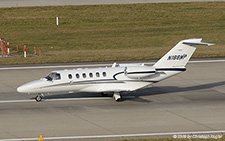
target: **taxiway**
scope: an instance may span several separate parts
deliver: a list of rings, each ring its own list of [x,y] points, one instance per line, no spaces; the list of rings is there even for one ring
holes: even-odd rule
[[[179,2],[199,2],[212,1],[210,2],[219,1],[225,1],[223,0],[62,0],[37,0],[1,0],[0,3],[0,7],[21,7],[38,6],[52,6],[69,5],[91,5],[108,4],[125,4],[142,3],[162,3]]]
[[[217,134],[224,134],[225,126],[225,60],[205,61],[200,60],[187,64],[187,71],[176,76],[153,85],[153,87],[142,89],[128,95],[124,95],[124,101],[120,102],[116,102],[110,97],[101,97],[100,94],[84,93],[79,93],[69,94],[63,93],[46,95],[43,102],[37,103],[34,99],[35,95],[20,94],[16,92],[16,88],[20,85],[25,83],[42,77],[52,70],[57,70],[60,68],[50,66],[1,66],[0,77],[0,140],[12,139],[17,140],[36,140],[41,132],[46,139],[53,140],[59,139],[62,140],[70,139],[75,140],[90,140],[128,138],[134,138],[163,136],[172,137],[173,135],[168,133],[180,134],[177,132],[210,132],[217,132]],[[76,66],[81,67],[81,65],[90,66],[89,64],[69,64],[75,68]],[[62,65],[60,69],[67,68],[67,65]],[[30,68],[23,69],[22,68],[26,67]]]

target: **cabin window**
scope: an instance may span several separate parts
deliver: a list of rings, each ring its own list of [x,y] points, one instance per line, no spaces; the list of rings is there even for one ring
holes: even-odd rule
[[[89,73],[89,77],[92,78],[93,76],[93,74],[91,73]]]
[[[85,73],[82,74],[84,79],[85,77],[86,79],[86,74]]]
[[[68,76],[69,79],[72,79],[72,75],[70,73]]]
[[[79,79],[80,77],[80,75],[78,74],[76,74],[76,78]]]
[[[56,73],[55,76],[54,80],[55,79],[56,80],[60,80],[61,78],[60,74],[58,73]]]
[[[100,76],[99,72],[96,72],[96,77],[100,77]]]
[[[105,78],[106,76],[106,72],[104,72],[102,73]]]

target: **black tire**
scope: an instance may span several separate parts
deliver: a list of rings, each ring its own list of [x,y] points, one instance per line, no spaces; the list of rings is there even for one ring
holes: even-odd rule
[[[114,97],[112,98],[117,102],[121,102],[122,101],[122,97],[121,97],[117,99]]]
[[[101,92],[101,96],[105,97],[109,95],[108,94],[102,93]]]
[[[35,99],[37,102],[41,102],[42,98],[42,96],[39,96],[39,95],[35,97]]]
[[[122,100],[122,98],[119,98],[115,101],[117,102],[121,102]]]

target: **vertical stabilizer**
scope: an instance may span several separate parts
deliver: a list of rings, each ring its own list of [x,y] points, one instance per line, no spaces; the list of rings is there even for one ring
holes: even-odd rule
[[[181,41],[166,54],[157,62],[154,65],[155,68],[180,68],[185,67],[185,66],[193,54],[195,50],[198,45],[213,45],[215,44],[201,42],[202,39],[186,39],[188,40],[183,40]]]

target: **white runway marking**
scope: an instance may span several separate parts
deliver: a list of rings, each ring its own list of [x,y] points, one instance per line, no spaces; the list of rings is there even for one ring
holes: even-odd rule
[[[87,100],[102,100],[113,99],[110,97],[94,97],[90,98],[71,98],[57,99],[43,99],[43,101],[74,101]]]
[[[27,67],[12,67],[4,68],[0,68],[0,70],[16,70],[31,69],[44,69],[59,68],[78,68],[93,67],[104,66],[113,65],[111,64],[92,64],[88,65],[70,65],[56,66],[41,66]]]
[[[69,65],[53,66],[41,66],[25,67],[14,67],[0,68],[0,70],[17,70],[32,69],[44,69],[59,68],[79,68],[94,67],[110,67],[113,65],[111,64],[87,64],[85,65]],[[197,61],[190,61],[187,63],[212,63],[225,62],[225,60],[201,60]],[[148,65],[152,65],[156,62],[146,62],[138,63],[134,63],[130,62],[132,63],[123,63],[126,64],[141,64],[143,63]],[[121,64],[123,64],[122,62]]]
[[[110,100],[113,98],[109,97],[93,97],[89,98],[69,98],[55,99],[43,99],[42,102],[43,102],[47,101],[45,102],[58,101],[74,101],[89,100],[109,100],[110,98]],[[31,100],[8,100],[0,101],[0,105],[2,103],[22,103],[33,102],[37,102],[33,99],[29,99]]]
[[[59,137],[44,137],[45,140],[51,140],[74,139],[83,139],[100,138],[117,138],[132,137],[136,137],[153,136],[157,136],[180,135],[186,135],[207,134],[224,134],[225,132],[225,130],[222,130],[218,131],[204,131],[188,132],[176,132],[160,133],[151,133],[135,134],[129,134],[113,135],[104,135],[88,136],[75,136]],[[0,139],[0,141],[25,141],[34,140],[38,140],[38,138],[21,138],[19,139]]]
[[[7,100],[3,101],[0,101],[0,105],[2,103],[21,103],[30,102],[34,102],[36,100]]]
[[[212,63],[225,62],[225,60],[201,60],[197,61],[190,61],[187,63]]]
[[[58,101],[74,101],[89,100],[112,100],[112,97],[91,97],[87,98],[69,98],[53,99],[42,99],[41,103],[42,102],[46,102],[45,101],[47,102]],[[23,103],[32,102],[36,102],[36,100],[32,99],[28,100],[8,100],[0,101],[0,105],[2,103]],[[135,98],[135,96],[122,96],[125,98],[130,99]]]

